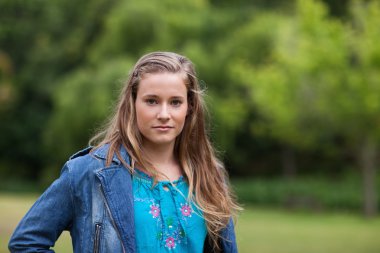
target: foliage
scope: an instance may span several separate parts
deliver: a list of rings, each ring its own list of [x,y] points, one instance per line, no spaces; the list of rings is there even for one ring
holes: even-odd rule
[[[305,176],[292,180],[285,180],[281,178],[263,179],[233,179],[233,185],[240,202],[249,205],[279,207],[293,209],[305,210],[324,211],[328,210],[360,211],[362,207],[363,197],[360,176],[357,172],[351,173],[346,172],[345,176],[337,178],[328,178],[320,176],[309,177]],[[380,177],[377,177],[377,192],[380,197]]]
[[[139,56],[153,50],[172,50],[186,55],[195,62],[203,86],[207,91],[207,101],[210,106],[210,134],[217,148],[226,152],[222,155],[233,175],[269,175],[278,173],[281,164],[279,152],[284,144],[296,150],[305,164],[327,164],[333,174],[341,171],[355,156],[358,140],[379,138],[379,75],[379,4],[374,1],[357,1],[337,7],[334,1],[300,1],[222,1],[190,0],[136,1],[96,0],[73,2],[62,0],[52,1],[36,0],[30,1],[0,0],[0,131],[4,133],[0,139],[0,176],[39,180],[57,176],[60,167],[70,154],[86,145],[88,139],[112,111],[112,104],[129,69]],[[315,173],[306,169],[300,173]]]
[[[356,28],[328,18],[326,9],[323,5],[309,1],[299,1],[296,18],[288,18],[283,23],[281,28],[274,38],[275,44],[267,62],[258,66],[253,62],[238,60],[231,70],[248,88],[257,107],[266,120],[253,127],[253,131],[259,131],[264,127],[268,127],[267,131],[277,138],[293,145],[304,147],[319,145],[319,141],[330,137],[332,132],[343,135],[349,139],[356,142],[363,136],[363,129],[367,126],[366,134],[373,138],[379,135],[379,123],[380,101],[375,98],[380,88],[379,83],[380,77],[376,60],[378,47],[372,46],[379,38],[377,33],[372,31],[371,25],[379,23],[375,14],[380,8],[374,4],[366,9],[359,5],[355,9],[354,24],[359,23]]]
[[[53,93],[58,84],[58,80],[81,64],[88,48],[99,28],[99,22],[107,11],[112,2],[100,0],[72,2],[59,0],[54,2],[41,0],[27,1],[15,1],[1,0],[0,5],[0,97],[0,117],[1,121],[0,130],[4,137],[0,138],[0,174],[11,177],[22,177],[37,180],[41,177],[41,172],[47,164],[43,145],[44,133],[50,118],[55,112],[53,106]],[[51,152],[48,156],[55,156]]]
[[[84,148],[87,144],[89,139],[96,129],[113,111],[113,105],[112,101],[116,101],[128,69],[132,67],[132,63],[126,58],[124,59],[110,61],[103,65],[101,69],[98,67],[91,67],[80,69],[62,79],[60,84],[54,93],[55,108],[55,112],[50,119],[47,125],[47,129],[44,134],[45,145],[47,152],[52,152],[57,155],[49,161],[53,162],[59,159],[63,161],[67,159],[67,155],[71,153],[74,147],[79,144]]]
[[[361,2],[354,2],[352,20],[346,24],[328,17],[326,7],[317,1],[297,1],[294,17],[287,18],[275,36],[275,42],[268,62],[257,66],[249,62],[238,60],[232,70],[250,90],[252,98],[263,120],[253,124],[253,131],[263,130],[282,142],[291,146],[305,149],[319,147],[324,143],[333,142],[335,136],[339,136],[344,140],[346,149],[352,148],[358,160],[358,166],[363,172],[365,195],[364,201],[368,216],[376,212],[376,199],[373,179],[376,169],[376,159],[378,152],[378,142],[380,138],[380,101],[377,97],[380,92],[379,46],[375,46],[380,37],[376,24],[380,23],[379,15],[380,5],[376,2],[365,3]]]

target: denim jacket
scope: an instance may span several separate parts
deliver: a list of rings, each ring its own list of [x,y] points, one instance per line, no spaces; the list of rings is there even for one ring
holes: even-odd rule
[[[91,147],[74,154],[66,163],[62,169],[60,177],[43,193],[21,221],[10,239],[9,248],[11,252],[53,252],[51,249],[64,229],[70,231],[74,252],[110,252],[114,253],[121,252],[126,253],[135,252],[135,236],[132,179],[130,172],[126,169],[115,154],[111,166],[105,166],[105,161],[108,149],[106,145],[90,153]],[[233,224],[232,220],[221,234],[221,243],[223,252],[234,253],[237,249]],[[120,148],[120,153],[127,163],[130,163],[129,156],[124,148]],[[212,252],[206,239],[204,252]]]

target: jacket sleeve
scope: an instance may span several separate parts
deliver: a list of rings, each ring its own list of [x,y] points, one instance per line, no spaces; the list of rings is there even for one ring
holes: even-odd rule
[[[228,225],[227,226],[221,233],[222,241],[222,248],[224,253],[228,252],[229,253],[237,253],[238,251],[236,240],[235,232],[234,230],[234,226],[232,218],[231,218]]]
[[[21,252],[25,253],[32,252],[55,252],[49,248],[53,247],[63,230],[68,230],[71,225],[74,210],[72,188],[71,190],[70,174],[69,169],[66,164],[62,170],[60,177],[43,193],[31,208],[18,225],[11,238],[8,245],[10,252]]]

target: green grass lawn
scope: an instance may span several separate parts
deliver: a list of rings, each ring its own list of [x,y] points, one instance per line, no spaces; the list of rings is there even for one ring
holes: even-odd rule
[[[301,212],[292,212],[281,210],[276,210],[250,207],[246,207],[245,211],[239,217],[236,229],[239,248],[241,253],[333,253],[380,253],[380,218],[368,220],[354,214],[329,213],[317,214]],[[0,194],[0,253],[7,252],[7,243],[11,234],[18,222],[32,204],[37,197],[33,195]],[[58,241],[55,248],[56,252],[71,252],[70,236],[65,232]]]
[[[272,210],[266,209],[247,208],[239,218],[237,226],[237,235],[240,252],[275,253],[380,253],[380,218],[368,220],[356,215],[342,214],[338,213],[330,214],[318,214]]]

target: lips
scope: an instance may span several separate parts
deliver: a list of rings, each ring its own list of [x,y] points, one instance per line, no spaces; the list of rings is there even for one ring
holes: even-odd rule
[[[165,130],[173,128],[173,127],[165,125],[161,125],[163,126],[155,126],[152,128],[156,129]]]

